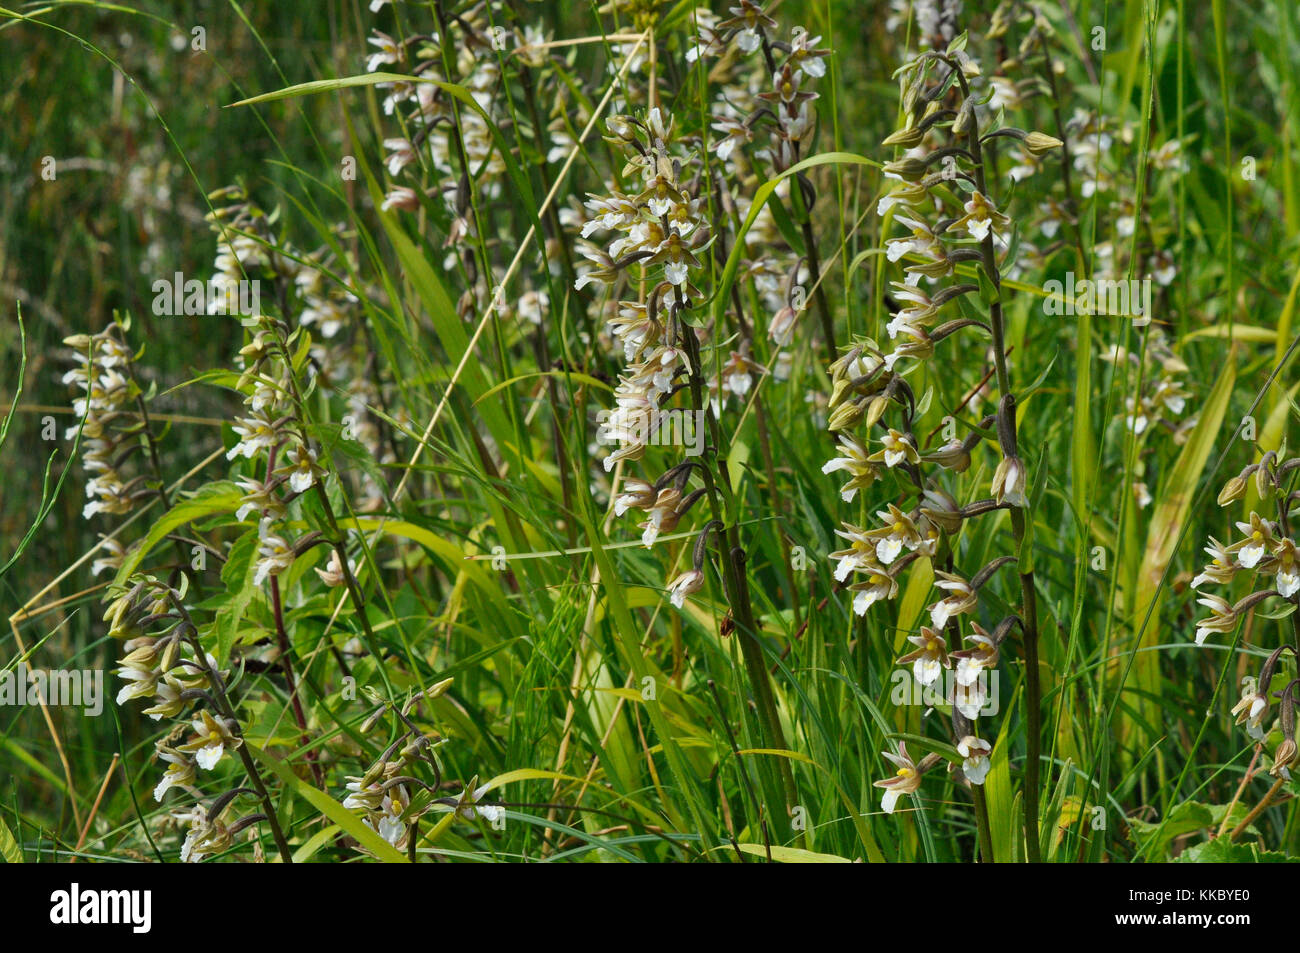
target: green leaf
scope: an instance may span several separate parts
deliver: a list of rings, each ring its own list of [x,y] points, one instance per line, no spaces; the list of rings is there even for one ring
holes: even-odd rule
[[[1292,857],[1280,852],[1263,850],[1254,844],[1232,843],[1226,835],[1187,848],[1172,860],[1176,863],[1299,863],[1300,858]]]
[[[238,507],[243,494],[237,485],[229,481],[218,481],[201,487],[189,498],[177,503],[155,523],[138,545],[126,554],[115,578],[116,584],[122,584],[134,573],[148,553],[169,534],[189,522],[215,513],[235,511]]]
[[[1215,823],[1213,811],[1209,806],[1195,801],[1186,801],[1176,806],[1164,822],[1149,822],[1130,818],[1128,824],[1130,835],[1141,848],[1143,855],[1152,860],[1166,859],[1168,845],[1177,837],[1210,827]]]
[[[2,819],[0,819],[0,855],[7,864],[19,864],[25,862],[21,850],[12,832]]]
[[[804,864],[813,863],[833,863],[837,864],[852,863],[850,859],[841,856],[816,852],[804,849],[774,845],[769,848],[760,844],[743,843],[735,845],[741,852],[766,859],[770,851],[771,859],[776,862]],[[715,851],[729,851],[733,849],[730,845],[715,848]]]
[[[216,655],[219,664],[224,664],[237,640],[241,622],[251,601],[258,591],[253,583],[256,571],[256,554],[259,543],[258,531],[249,531],[232,544],[226,564],[222,568],[221,577],[227,588],[228,598],[216,611],[212,628],[216,635],[217,648]]]

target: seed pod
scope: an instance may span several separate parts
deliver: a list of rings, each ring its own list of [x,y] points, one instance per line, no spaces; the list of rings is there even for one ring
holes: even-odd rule
[[[387,710],[387,705],[380,705],[363,723],[360,728],[361,734],[367,734],[373,730]]]
[[[1005,457],[1013,457],[1017,455],[1017,441],[1015,420],[1016,404],[1014,395],[1007,393],[1000,401],[997,414],[997,430],[1000,446]]]
[[[1259,463],[1254,475],[1257,495],[1264,501],[1272,499],[1276,492],[1278,484],[1270,468],[1274,454],[1270,450]]]
[[[1282,652],[1292,650],[1290,645],[1282,644],[1269,657],[1261,669],[1259,680],[1259,694],[1266,695],[1274,674],[1276,666]]]
[[[165,672],[170,671],[175,665],[180,646],[180,639],[173,636],[168,639],[163,649],[159,666],[160,671]]]

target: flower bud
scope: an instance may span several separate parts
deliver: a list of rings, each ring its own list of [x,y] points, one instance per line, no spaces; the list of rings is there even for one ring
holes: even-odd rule
[[[1272,499],[1277,488],[1277,483],[1269,467],[1271,453],[1266,455],[1264,459],[1255,471],[1255,481],[1256,493],[1264,502]]]
[[[857,424],[863,418],[864,408],[860,402],[854,401],[840,405],[831,415],[828,424],[828,428],[831,432],[847,429]]]
[[[387,705],[381,705],[364,721],[360,728],[361,734],[367,734],[373,730],[387,711]]]
[[[977,62],[962,50],[958,50],[953,55],[960,67],[962,73],[965,77],[970,78],[981,75],[982,71]]]
[[[446,692],[454,681],[454,678],[448,678],[438,682],[429,688],[425,694],[426,698],[430,700],[438,698]]]
[[[878,395],[869,402],[865,418],[865,422],[868,428],[873,427],[882,417],[891,402],[889,398],[883,395]]]
[[[929,520],[950,534],[958,532],[961,527],[963,518],[960,511],[960,507],[952,496],[939,489],[924,490],[920,511]]]
[[[1034,131],[1027,134],[1023,141],[1025,148],[1035,157],[1041,156],[1054,149],[1062,147],[1064,143],[1060,140],[1040,132]]]
[[[683,608],[686,597],[698,591],[703,587],[705,580],[704,573],[698,569],[691,569],[679,576],[666,587],[672,604],[678,608]]]
[[[882,146],[900,146],[907,149],[913,148],[920,144],[924,137],[924,131],[917,127],[911,127],[895,131],[882,141]]]
[[[974,102],[973,97],[968,97],[962,104],[954,121],[951,128],[954,135],[965,135],[970,131],[974,117]]]
[[[1296,761],[1297,747],[1295,742],[1286,738],[1278,747],[1274,755],[1274,765],[1270,771],[1275,777],[1279,775],[1283,769],[1289,768]]]
[[[175,666],[181,645],[179,638],[172,637],[168,640],[163,650],[159,665],[160,672],[168,672]]]
[[[834,381],[831,394],[828,401],[828,409],[835,410],[853,389],[852,383],[848,378],[842,377]]]
[[[883,166],[883,171],[897,175],[906,181],[915,182],[923,178],[927,170],[927,166],[923,160],[913,157],[907,157],[887,163]]]
[[[1224,485],[1217,498],[1218,505],[1226,506],[1240,499],[1244,496],[1247,486],[1247,481],[1240,476],[1235,476]]]

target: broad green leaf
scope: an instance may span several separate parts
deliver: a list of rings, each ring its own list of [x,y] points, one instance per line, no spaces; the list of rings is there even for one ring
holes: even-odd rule
[[[160,519],[155,522],[141,542],[126,554],[117,572],[115,583],[122,584],[134,573],[148,553],[171,533],[184,525],[197,519],[217,513],[231,512],[238,508],[243,492],[231,481],[219,481],[202,486],[188,498],[176,503]]]
[[[21,850],[12,832],[2,819],[0,819],[0,855],[7,864],[22,864],[24,860]]]
[[[769,848],[761,844],[741,843],[736,846],[741,852],[766,859],[769,852],[773,861],[784,863],[806,864],[831,863],[837,864],[852,863],[850,859],[837,855],[821,853],[803,849],[773,845]],[[715,848],[716,851],[729,851],[733,849],[730,845]]]

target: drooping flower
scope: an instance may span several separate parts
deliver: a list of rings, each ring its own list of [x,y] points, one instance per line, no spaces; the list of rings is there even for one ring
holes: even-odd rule
[[[898,658],[898,664],[903,665],[911,663],[913,667],[913,676],[918,683],[926,686],[934,684],[940,677],[943,671],[951,667],[947,649],[947,644],[942,632],[923,626],[919,635],[909,636],[908,641],[917,646],[916,650]]]
[[[1300,554],[1294,541],[1289,538],[1281,538],[1273,549],[1272,554],[1259,568],[1259,572],[1273,576],[1275,588],[1282,597],[1289,599],[1300,591]]]
[[[992,484],[992,492],[998,503],[1022,508],[1028,505],[1025,494],[1026,476],[1023,464],[1018,456],[1006,456],[1001,460],[995,472]]]
[[[1263,720],[1267,715],[1269,708],[1268,698],[1261,691],[1251,691],[1243,694],[1241,698],[1232,710],[1231,714],[1236,716],[1236,725],[1244,725],[1248,735],[1256,741],[1263,741],[1266,734],[1263,727]]]
[[[1237,622],[1237,614],[1232,604],[1221,598],[1213,595],[1206,595],[1196,601],[1211,610],[1211,616],[1202,620],[1198,620],[1195,635],[1195,641],[1198,646],[1203,645],[1208,635],[1215,632],[1224,633],[1232,631]]]
[[[918,767],[908,755],[905,743],[900,742],[897,754],[881,751],[881,755],[898,767],[893,777],[873,782],[874,786],[884,789],[881,804],[882,810],[889,815],[894,812],[898,799],[904,794],[912,793],[919,789],[922,776]]]
[[[880,470],[869,458],[870,454],[867,447],[855,435],[842,432],[837,435],[842,455],[827,462],[822,468],[822,472],[826,474],[840,471],[847,472],[851,478],[840,488],[841,498],[846,502],[852,502],[859,490],[870,486],[878,477]]]
[[[971,623],[972,633],[964,638],[973,647],[952,652],[950,657],[957,660],[955,675],[958,685],[968,686],[976,682],[983,671],[995,668],[999,659],[999,649],[992,637],[977,623]]]
[[[964,776],[971,784],[982,785],[991,767],[990,757],[992,748],[988,742],[975,736],[967,735],[960,740],[957,745],[957,751],[963,757],[962,769]]]
[[[949,594],[929,607],[932,622],[935,629],[942,630],[952,616],[972,611],[978,603],[978,597],[975,591],[966,580],[959,576],[936,570],[935,586],[946,591]]]
[[[212,770],[221,759],[227,747],[236,748],[242,744],[242,740],[233,731],[226,719],[214,717],[206,710],[202,710],[193,718],[192,727],[195,734],[187,743],[177,746],[177,751],[192,754],[198,766],[206,770]]]
[[[845,522],[843,530],[836,530],[835,534],[849,541],[849,548],[832,552],[829,558],[836,561],[834,576],[837,581],[844,582],[854,571],[884,571],[876,555],[876,542],[869,532]]]
[[[670,595],[670,600],[676,608],[683,608],[686,597],[700,590],[704,583],[704,574],[699,570],[692,569],[682,574],[669,584],[667,590]]]
[[[905,462],[913,464],[918,463],[920,459],[917,449],[908,436],[890,427],[886,435],[882,437],[882,449],[871,454],[867,459],[872,462],[883,462],[886,467],[893,468]]]
[[[868,531],[868,535],[876,540],[876,555],[882,565],[889,566],[904,550],[915,551],[923,545],[924,541],[915,522],[895,505],[889,504],[886,511],[878,511],[876,515],[882,520],[883,525],[879,528]]]
[[[1209,545],[1203,550],[1211,556],[1211,562],[1191,581],[1191,588],[1197,588],[1207,582],[1223,585],[1231,582],[1238,568],[1236,561],[1231,552],[1214,537],[1210,537]]]
[[[857,615],[864,615],[875,602],[894,598],[898,591],[897,579],[884,568],[870,570],[866,580],[850,586],[849,589],[854,592],[853,608]]]
[[[254,585],[259,586],[270,576],[278,575],[287,569],[297,557],[295,551],[283,537],[266,531],[268,523],[264,521],[262,525],[263,534],[259,548],[259,558],[256,564],[254,578]]]
[[[1234,553],[1240,566],[1247,569],[1253,569],[1266,557],[1276,543],[1272,525],[1252,511],[1249,522],[1240,522],[1236,524],[1239,531],[1245,534],[1245,538],[1227,547],[1226,552]]]

